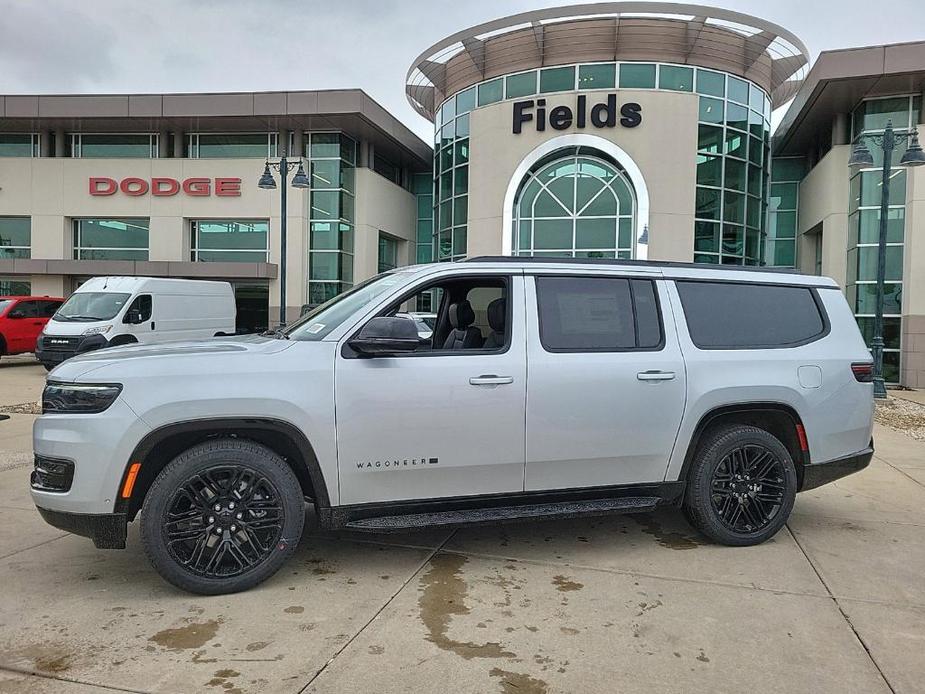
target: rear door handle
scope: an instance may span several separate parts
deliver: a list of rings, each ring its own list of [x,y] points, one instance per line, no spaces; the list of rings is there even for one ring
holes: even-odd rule
[[[514,380],[513,377],[508,377],[493,375],[483,375],[476,377],[471,377],[469,380],[470,385],[479,386],[512,384]]]
[[[675,372],[654,370],[650,370],[637,373],[637,379],[641,381],[658,381],[673,380],[675,377]]]

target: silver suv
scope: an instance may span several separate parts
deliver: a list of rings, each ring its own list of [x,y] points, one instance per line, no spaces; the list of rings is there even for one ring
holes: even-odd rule
[[[833,280],[765,270],[617,261],[476,258],[467,262],[399,268],[362,283],[273,335],[109,349],[72,358],[51,372],[34,430],[35,465],[31,496],[47,523],[92,538],[98,548],[124,548],[127,524],[139,515],[142,546],[163,578],[188,591],[211,594],[248,589],[272,575],[295,549],[303,529],[306,500],[313,505],[319,526],[369,532],[521,519],[649,511],[662,504],[678,505],[706,538],[728,545],[753,545],[772,537],[785,523],[798,493],[864,468],[872,458],[872,360],[844,297]],[[435,313],[432,334],[423,337],[408,313]]]

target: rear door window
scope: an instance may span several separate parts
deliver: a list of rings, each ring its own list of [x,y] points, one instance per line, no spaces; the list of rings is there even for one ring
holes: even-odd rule
[[[700,349],[742,349],[775,348],[801,345],[822,337],[827,331],[826,320],[813,289],[807,287],[735,282],[691,281],[676,281],[691,340]]]
[[[662,331],[653,281],[608,277],[536,277],[538,311],[541,344],[549,352],[612,352],[642,349],[659,349],[662,343]]]

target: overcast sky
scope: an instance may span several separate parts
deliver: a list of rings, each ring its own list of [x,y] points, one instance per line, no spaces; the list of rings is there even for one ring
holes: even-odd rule
[[[362,88],[423,138],[430,139],[431,125],[412,110],[404,98],[404,77],[411,61],[429,45],[466,27],[501,16],[562,3],[539,0],[242,0],[81,0],[0,0],[0,94],[166,92],[295,90],[329,88]],[[723,0],[715,5],[759,16],[788,28],[805,42],[815,57],[821,50],[925,39],[925,0],[894,0],[885,3],[868,0]]]

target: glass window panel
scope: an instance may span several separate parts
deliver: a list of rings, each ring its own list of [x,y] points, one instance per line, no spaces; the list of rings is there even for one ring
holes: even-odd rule
[[[851,286],[856,295],[854,307],[855,312],[861,314],[874,314],[876,310],[876,282],[867,284],[858,284]],[[901,314],[902,283],[884,283],[884,314]]]
[[[761,114],[763,112],[764,96],[763,92],[756,86],[750,83],[749,88],[749,106]]]
[[[720,224],[712,222],[695,221],[694,252],[719,252],[719,242]]]
[[[733,159],[727,159],[725,165],[724,186],[733,190],[742,191],[746,191],[746,163]]]
[[[795,241],[791,240],[785,240],[772,243],[773,251],[768,263],[774,266],[791,267],[795,266]]]
[[[879,233],[880,209],[864,209],[859,212],[858,243],[879,243]],[[905,209],[901,208],[888,209],[887,222],[887,243],[903,243],[904,237]]]
[[[624,63],[619,65],[620,85],[621,88],[655,88],[656,80],[656,66],[652,64]]]
[[[469,118],[470,120],[469,114],[465,114],[458,117],[456,121],[456,137],[467,137],[470,133]]]
[[[572,211],[575,209],[575,193],[576,179],[572,176],[564,176],[551,181],[548,185],[548,189],[562,204],[567,210]]]
[[[232,133],[228,134],[198,134],[198,158],[264,158],[277,153],[269,151],[269,137],[267,133]]]
[[[725,74],[702,69],[697,69],[697,92],[706,95],[721,97],[725,96]]]
[[[772,208],[783,210],[797,210],[797,197],[799,185],[795,183],[772,183],[770,187],[770,203]]]
[[[746,105],[749,100],[749,84],[745,81],[734,77],[730,75],[728,78],[728,98]]]
[[[458,256],[465,255],[467,251],[467,231],[466,227],[458,227],[453,230],[452,247],[453,256]]]
[[[618,210],[617,199],[614,193],[611,189],[607,188],[587,205],[581,213],[582,217],[593,216],[618,215]]]
[[[719,123],[723,123],[724,117],[724,100],[707,97],[700,97],[699,102],[699,120],[702,122]]]
[[[801,181],[804,175],[805,167],[804,159],[800,157],[773,158],[771,175],[773,181]]]
[[[876,99],[863,102],[856,112],[856,116],[861,118],[860,124],[862,129],[866,131],[873,130],[882,130],[886,128],[887,122],[892,121],[893,128],[905,128],[909,127],[910,111],[910,100],[907,96],[882,99]]]
[[[535,70],[528,72],[505,77],[506,89],[506,98],[508,99],[532,95],[536,93],[537,89],[537,74]]]
[[[885,349],[900,349],[901,323],[901,318],[884,317],[883,322],[883,336]],[[874,317],[857,317],[856,319],[861,332],[866,344],[869,346],[873,340],[874,332]]]
[[[340,155],[349,165],[355,165],[356,161],[356,142],[350,138],[342,134],[339,135],[340,145]]]
[[[531,179],[519,195],[520,204],[519,205],[519,213],[521,217],[533,217],[532,209],[534,201],[542,186],[535,179]]]
[[[863,171],[857,176],[853,177],[852,182],[855,192],[858,183],[860,187],[860,206],[867,207],[874,206],[879,208],[881,203],[882,179],[882,171]],[[905,185],[905,170],[897,170],[892,173],[890,183],[889,205],[904,205],[906,196]]]
[[[857,280],[877,280],[877,272],[878,248],[875,246],[857,247]],[[890,281],[902,281],[903,246],[886,246],[886,267],[885,280]]]
[[[698,154],[696,167],[697,171],[697,184],[719,187],[722,187],[722,157],[716,156],[710,156],[702,154]]]
[[[746,158],[748,145],[748,136],[742,133],[730,129],[726,131],[725,140],[725,151],[728,155],[744,159]]]
[[[75,246],[84,249],[102,248],[111,249],[143,249],[139,251],[123,252],[118,250],[111,254],[95,256],[93,258],[116,259],[147,259],[147,253],[149,234],[149,219],[79,219],[74,221],[75,237]],[[81,254],[81,258],[87,257]]]
[[[518,225],[518,240],[520,249],[527,249],[531,247],[531,231],[532,229],[531,222],[521,221]]]
[[[311,204],[310,217],[313,219],[336,219],[340,217],[340,196],[338,192],[334,191],[311,191]]]
[[[553,220],[535,220],[534,225],[534,242],[533,247],[537,249],[572,249],[572,219],[555,219]]]
[[[337,250],[341,248],[340,237],[337,222],[311,222],[311,233],[310,246],[312,250],[325,250],[330,249]]]
[[[600,192],[606,184],[598,178],[588,175],[580,175],[576,180],[577,196],[575,207],[578,211],[582,210],[592,198]]]
[[[442,230],[447,229],[452,226],[452,200],[448,200],[441,202],[439,210],[439,228]]]
[[[745,254],[746,258],[758,261],[760,250],[760,243],[761,235],[758,230],[746,229],[745,248]]]
[[[340,156],[340,135],[337,133],[310,133],[310,147],[309,154],[311,158],[322,158],[324,157],[335,158]]]
[[[476,92],[476,87],[471,87],[457,94],[456,101],[456,109],[458,114],[463,114],[468,112],[475,108]]]
[[[432,220],[420,220],[417,222],[416,239],[418,243],[430,243],[430,240],[433,233],[433,225]]]
[[[697,187],[696,191],[695,212],[695,216],[700,219],[715,220],[720,220],[720,212],[721,190]]]
[[[446,100],[441,108],[442,114],[442,123],[448,123],[456,116],[456,107],[455,109],[456,102],[454,97],[451,97]]]
[[[465,195],[454,199],[454,212],[453,214],[454,224],[465,224],[467,221],[467,211],[468,199]]]
[[[455,195],[465,194],[468,189],[468,166],[460,166],[455,169],[454,190]]]
[[[579,89],[611,89],[615,87],[616,79],[616,65],[612,63],[605,64],[588,64],[579,66]]]
[[[417,206],[418,208],[417,215],[419,219],[433,218],[433,195],[419,195],[417,198]]]
[[[453,148],[452,145],[442,148],[440,157],[441,159],[440,166],[440,170],[445,172],[453,166]]]
[[[698,125],[698,150],[704,152],[716,154],[721,153],[723,145],[723,128],[710,125]]]
[[[441,128],[441,142],[444,146],[449,144],[456,137],[455,128],[456,123],[455,120],[451,120]]]
[[[628,186],[623,179],[619,179],[610,185],[616,195],[619,205],[619,214],[631,214],[633,211],[633,195]]]
[[[619,248],[632,248],[634,244],[633,221],[632,217],[620,217],[618,220],[618,244]]]
[[[115,249],[82,248],[75,252],[76,259],[83,260],[129,260],[144,261],[148,260],[148,250]]]
[[[616,219],[612,218],[594,219],[583,219],[579,218],[576,222],[575,243],[575,248],[594,249],[609,249],[616,248],[617,242],[616,234],[617,232]]]
[[[740,193],[736,193],[729,191],[725,191],[724,195],[723,210],[723,221],[739,224],[744,224],[745,195]]]
[[[757,229],[762,227],[761,220],[761,215],[763,207],[763,203],[758,198],[748,197],[746,203],[747,207],[746,214],[746,226]]]
[[[262,251],[265,257],[268,246],[269,226],[267,220],[247,221],[225,220],[199,220],[191,222],[195,233],[193,240],[196,249],[245,250],[253,250]]]
[[[539,217],[547,217],[560,216],[570,214],[570,210],[548,190],[543,190],[538,195],[534,204],[532,216]]]
[[[151,135],[147,134],[81,134],[80,155],[83,158],[152,158]],[[264,133],[263,146],[264,150],[262,156],[266,156],[267,137]]]
[[[463,139],[456,142],[454,146],[455,152],[455,164],[462,164],[468,162],[469,158],[469,139]]]
[[[572,66],[549,68],[540,71],[540,93],[547,93],[563,91],[569,91],[575,89],[575,68]]]
[[[701,254],[694,254],[694,262],[698,263],[719,264],[719,255],[707,254]]]
[[[313,280],[340,280],[340,259],[341,253],[335,252],[312,252],[310,255],[310,278]]]
[[[748,166],[748,193],[757,196],[761,196],[762,190],[763,173],[761,168],[750,164]]]
[[[19,133],[0,133],[0,157],[32,157],[34,153],[33,142],[33,135],[27,133],[23,134]]]
[[[744,253],[744,228],[736,225],[724,224],[722,228],[722,254],[729,255],[742,256]]]
[[[12,256],[11,247],[29,247],[31,244],[31,219],[28,217],[0,217],[0,258]],[[20,255],[15,257],[24,257]]]
[[[312,182],[311,183],[313,189],[336,189],[341,187],[341,164],[340,160],[334,159],[316,160],[311,161]]]
[[[688,92],[693,91],[693,68],[667,65],[661,65],[659,68],[659,88],[671,90]]]
[[[424,264],[432,262],[433,256],[433,249],[431,243],[425,244],[418,244],[417,249],[416,262],[419,264]]]
[[[763,149],[761,140],[751,137],[749,139],[749,161],[754,164],[761,166],[763,162]]]
[[[727,103],[726,112],[726,125],[736,128],[743,131],[747,131],[748,127],[748,109],[735,103]]]
[[[478,105],[483,106],[500,101],[503,99],[503,79],[499,78],[478,85]]]

